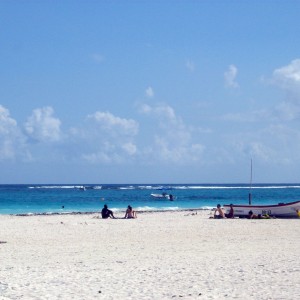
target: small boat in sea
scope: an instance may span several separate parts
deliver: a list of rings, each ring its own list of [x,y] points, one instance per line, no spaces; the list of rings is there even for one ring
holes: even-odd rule
[[[151,197],[161,199],[166,199],[172,201],[173,201],[174,197],[173,199],[173,195],[165,193],[160,193],[162,194],[151,194]]]
[[[262,216],[267,215],[271,217],[288,218],[293,218],[300,217],[300,201],[296,201],[294,202],[284,203],[280,203],[273,205],[238,205],[234,204],[232,205],[234,210],[234,216],[239,217],[248,217],[250,211],[252,211],[256,216],[260,215]],[[224,209],[226,210],[226,213],[229,213],[230,207],[230,205],[224,205]]]

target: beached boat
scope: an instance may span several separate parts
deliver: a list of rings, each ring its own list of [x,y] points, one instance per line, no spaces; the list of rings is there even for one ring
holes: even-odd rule
[[[300,200],[295,202],[283,203],[279,203],[275,205],[238,205],[234,204],[233,206],[234,212],[234,216],[239,217],[248,217],[250,210],[254,214],[258,216],[259,215],[263,216],[264,215],[268,215],[272,217],[288,218],[292,218],[299,217],[300,207]],[[226,210],[226,213],[229,213],[230,207],[230,205],[224,205],[224,209]]]

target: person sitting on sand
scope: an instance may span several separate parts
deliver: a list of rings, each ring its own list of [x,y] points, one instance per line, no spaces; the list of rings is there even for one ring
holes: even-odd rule
[[[225,217],[228,218],[234,218],[234,213],[233,204],[230,204],[230,209],[228,214],[225,214]]]
[[[107,208],[109,207],[105,204],[102,210],[101,214],[103,219],[106,219],[110,217],[111,218],[115,218],[112,211]]]
[[[216,209],[215,210],[214,214],[214,218],[225,218],[225,215],[222,209],[220,204],[218,204]]]
[[[125,219],[128,218],[136,218],[137,216],[136,217],[136,212],[134,211],[130,205],[129,204],[124,217]]]

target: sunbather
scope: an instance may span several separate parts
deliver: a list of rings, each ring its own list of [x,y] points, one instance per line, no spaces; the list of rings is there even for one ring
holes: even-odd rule
[[[214,214],[214,218],[225,218],[225,215],[222,209],[220,204],[218,204],[216,209],[215,210]]]
[[[130,205],[128,205],[128,207],[126,211],[124,219],[125,218],[136,218],[137,216],[136,217],[136,212],[134,211]]]

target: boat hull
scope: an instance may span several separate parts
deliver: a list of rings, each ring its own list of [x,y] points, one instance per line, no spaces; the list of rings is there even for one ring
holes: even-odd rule
[[[151,194],[151,197],[161,199],[168,199],[169,200],[170,199],[170,195],[166,194]]]
[[[299,217],[300,205],[300,201],[295,201],[297,202],[284,203],[280,203],[276,205],[264,205],[260,206],[250,205],[233,205],[234,212],[234,216],[241,217],[248,217],[249,213],[249,211],[251,211],[256,215],[268,215],[273,217],[288,218],[294,218]],[[224,205],[224,209],[226,210],[226,213],[229,213],[230,205]]]

